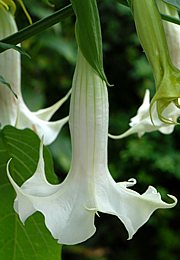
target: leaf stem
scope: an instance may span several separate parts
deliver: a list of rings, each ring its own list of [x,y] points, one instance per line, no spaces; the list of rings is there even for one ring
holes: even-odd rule
[[[24,28],[16,33],[13,34],[1,40],[1,42],[15,45],[20,43],[29,38],[35,35],[63,20],[68,17],[73,15],[74,14],[71,3],[70,5],[66,6],[63,8],[44,18]],[[0,52],[2,52],[5,50],[0,48]]]
[[[162,19],[176,24],[180,25],[180,19],[178,19],[174,17],[168,15],[162,14],[161,15]]]

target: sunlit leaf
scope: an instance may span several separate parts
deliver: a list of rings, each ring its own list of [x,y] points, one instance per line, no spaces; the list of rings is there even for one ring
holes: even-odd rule
[[[38,161],[39,139],[31,130],[18,130],[10,126],[6,126],[3,130],[0,131],[0,195],[1,199],[0,216],[0,259],[5,260],[60,260],[60,247],[57,243],[57,241],[52,238],[49,232],[44,225],[44,220],[41,214],[37,213],[27,220],[25,226],[20,221],[13,209],[13,203],[15,196],[15,194],[6,176],[6,164],[9,159],[12,158],[11,165],[11,170],[13,177],[20,184],[34,173]],[[49,152],[45,148],[44,155],[46,162],[46,173],[49,177],[49,181],[56,181],[56,177],[53,173],[52,162]]]

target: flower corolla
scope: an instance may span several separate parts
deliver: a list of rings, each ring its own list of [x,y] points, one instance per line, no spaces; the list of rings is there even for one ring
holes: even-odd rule
[[[108,124],[109,115],[108,100],[108,96],[106,84],[96,73],[79,51],[72,87],[72,91],[70,107],[70,117],[69,122],[72,146],[72,158],[70,170],[65,180],[61,183],[57,185],[53,185],[48,182],[45,175],[42,144],[41,144],[39,160],[36,171],[32,177],[26,181],[21,187],[16,184],[10,174],[8,163],[7,167],[8,177],[17,194],[14,207],[23,223],[31,214],[37,211],[41,212],[45,218],[45,224],[55,238],[62,244],[76,244],[84,241],[91,237],[95,232],[94,217],[99,212],[106,213],[117,216],[124,224],[128,232],[130,240],[135,233],[149,218],[154,211],[159,208],[170,208],[176,205],[176,198],[170,195],[168,196],[174,201],[169,204],[162,201],[160,195],[155,188],[151,186],[141,195],[137,192],[129,188],[136,183],[135,179],[131,179],[127,181],[116,183],[113,179],[108,169],[107,160]]]

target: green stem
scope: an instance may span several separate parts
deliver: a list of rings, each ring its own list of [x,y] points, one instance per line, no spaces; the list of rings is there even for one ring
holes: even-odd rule
[[[24,28],[18,32],[11,35],[1,40],[1,42],[5,43],[12,44],[16,45],[25,40],[39,33],[57,23],[74,14],[71,3],[70,5],[67,6],[42,19]],[[2,52],[5,50],[0,48],[0,52]]]
[[[73,15],[74,14],[71,3],[70,5],[66,6],[63,8],[55,12],[51,15],[47,16],[47,17],[36,22],[11,35],[1,40],[1,42],[5,43],[12,44],[16,45],[33,36],[52,26],[68,17]],[[162,19],[163,19],[167,21],[175,23],[180,25],[180,19],[177,19],[167,15],[161,14]],[[0,53],[4,51],[4,49],[0,48]]]

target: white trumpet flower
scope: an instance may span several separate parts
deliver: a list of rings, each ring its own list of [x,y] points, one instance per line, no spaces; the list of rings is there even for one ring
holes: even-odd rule
[[[55,104],[48,108],[40,110],[36,112],[31,112],[27,107],[23,100],[21,92],[21,66],[20,55],[17,51],[10,49],[0,54],[0,75],[11,85],[12,91],[6,86],[0,83],[0,123],[1,127],[9,124],[18,128],[22,129],[26,128],[30,128],[36,132],[40,137],[44,136],[44,143],[47,145],[51,143],[55,140],[57,136],[64,124],[68,121],[68,116],[60,120],[52,122],[49,122],[49,120],[52,116],[68,98],[71,91],[62,99]],[[0,6],[0,39],[1,39],[17,31],[16,24],[14,18],[11,13],[4,8],[5,7]],[[14,96],[13,91],[17,96],[17,98]]]
[[[130,129],[119,135],[115,135],[109,134],[109,137],[113,139],[121,139],[135,133],[139,136],[137,137],[142,137],[145,133],[152,132],[157,130],[164,134],[171,134],[173,131],[176,124],[177,120],[180,115],[180,110],[176,107],[174,103],[172,101],[164,110],[162,115],[170,121],[173,123],[171,124],[167,124],[160,120],[156,109],[156,102],[153,106],[151,110],[151,114],[152,118],[150,116],[150,90],[146,89],[142,105],[141,105],[137,111],[137,115],[134,117],[130,119]]]
[[[155,188],[151,186],[142,195],[128,188],[136,183],[133,178],[126,182],[115,183],[109,172],[107,162],[108,118],[108,96],[106,84],[96,73],[85,59],[79,51],[76,68],[73,80],[70,108],[70,118],[69,122],[72,142],[72,161],[70,170],[64,182],[58,185],[53,185],[48,183],[45,175],[42,148],[41,144],[39,160],[37,168],[33,176],[29,179],[20,187],[15,183],[10,174],[8,164],[7,171],[9,179],[17,194],[14,207],[23,222],[36,211],[41,212],[45,218],[45,224],[55,238],[62,244],[76,244],[86,240],[94,234],[95,230],[94,221],[95,215],[99,212],[107,213],[117,216],[124,224],[129,234],[129,240],[133,236],[136,231],[146,222],[154,211],[159,208],[170,208],[176,205],[176,198],[170,195],[169,196],[174,202],[170,204],[162,201],[160,195]]]

